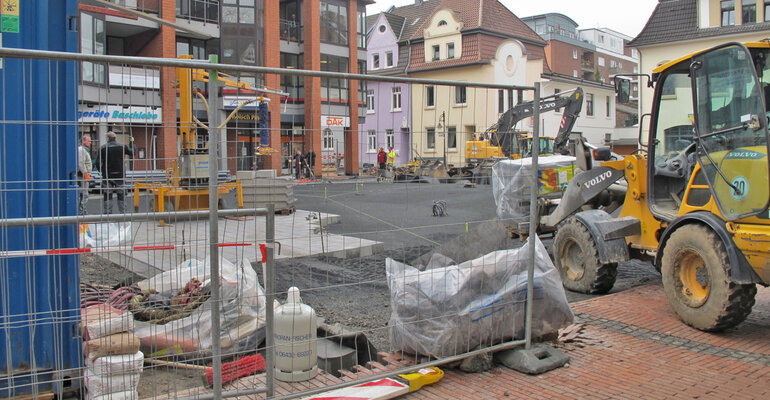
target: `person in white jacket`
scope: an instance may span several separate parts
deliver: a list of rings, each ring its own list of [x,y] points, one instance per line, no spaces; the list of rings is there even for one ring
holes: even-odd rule
[[[86,206],[88,201],[88,181],[90,180],[92,171],[92,162],[89,149],[90,149],[91,139],[90,135],[83,135],[81,138],[81,144],[78,148],[78,161],[79,165],[77,175],[78,179],[77,180],[80,188],[79,193],[78,214],[83,215],[87,214]]]

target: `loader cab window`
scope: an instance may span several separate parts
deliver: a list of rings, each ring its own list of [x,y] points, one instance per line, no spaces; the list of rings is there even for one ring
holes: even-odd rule
[[[720,212],[728,221],[765,213],[770,195],[768,177],[769,165],[768,161],[767,112],[763,98],[766,92],[762,82],[767,82],[765,65],[766,49],[756,49],[751,54],[743,45],[731,44],[693,57],[692,72],[697,92],[696,105],[698,160],[701,165]]]
[[[658,93],[656,94],[657,110],[657,118],[655,122],[654,138],[650,142],[650,186],[650,206],[655,215],[665,220],[671,220],[675,218],[681,205],[687,180],[694,164],[692,163],[694,128],[694,117],[691,81],[686,64],[680,68],[674,67],[662,75],[657,82]]]

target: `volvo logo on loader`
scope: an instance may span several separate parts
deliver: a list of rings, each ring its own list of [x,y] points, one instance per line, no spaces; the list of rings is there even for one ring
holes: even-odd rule
[[[612,174],[612,172],[608,170],[600,175],[594,178],[593,178],[585,183],[584,184],[585,189],[588,189],[610,178]]]

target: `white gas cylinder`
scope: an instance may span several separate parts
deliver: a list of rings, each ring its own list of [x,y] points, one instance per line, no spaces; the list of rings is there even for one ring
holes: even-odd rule
[[[311,379],[317,375],[317,318],[314,310],[309,306],[301,302],[299,288],[292,287],[288,290],[286,303],[276,308],[274,312],[275,377],[281,381],[294,382],[307,380]]]

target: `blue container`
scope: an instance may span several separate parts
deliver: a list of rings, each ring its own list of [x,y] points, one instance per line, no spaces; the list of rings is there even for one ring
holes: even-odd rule
[[[20,250],[70,248],[77,247],[77,227],[73,225],[59,225],[18,228],[3,228],[1,220],[22,218],[75,215],[77,190],[74,181],[77,164],[77,127],[76,122],[78,79],[76,63],[61,61],[4,59],[0,76],[0,250]],[[70,389],[77,389],[82,361],[81,342],[77,329],[80,317],[78,260],[75,255],[13,258],[0,258],[0,398],[51,392],[59,394]],[[2,47],[78,52],[77,18],[78,8],[77,0],[21,0],[20,4],[19,33],[2,33]]]

